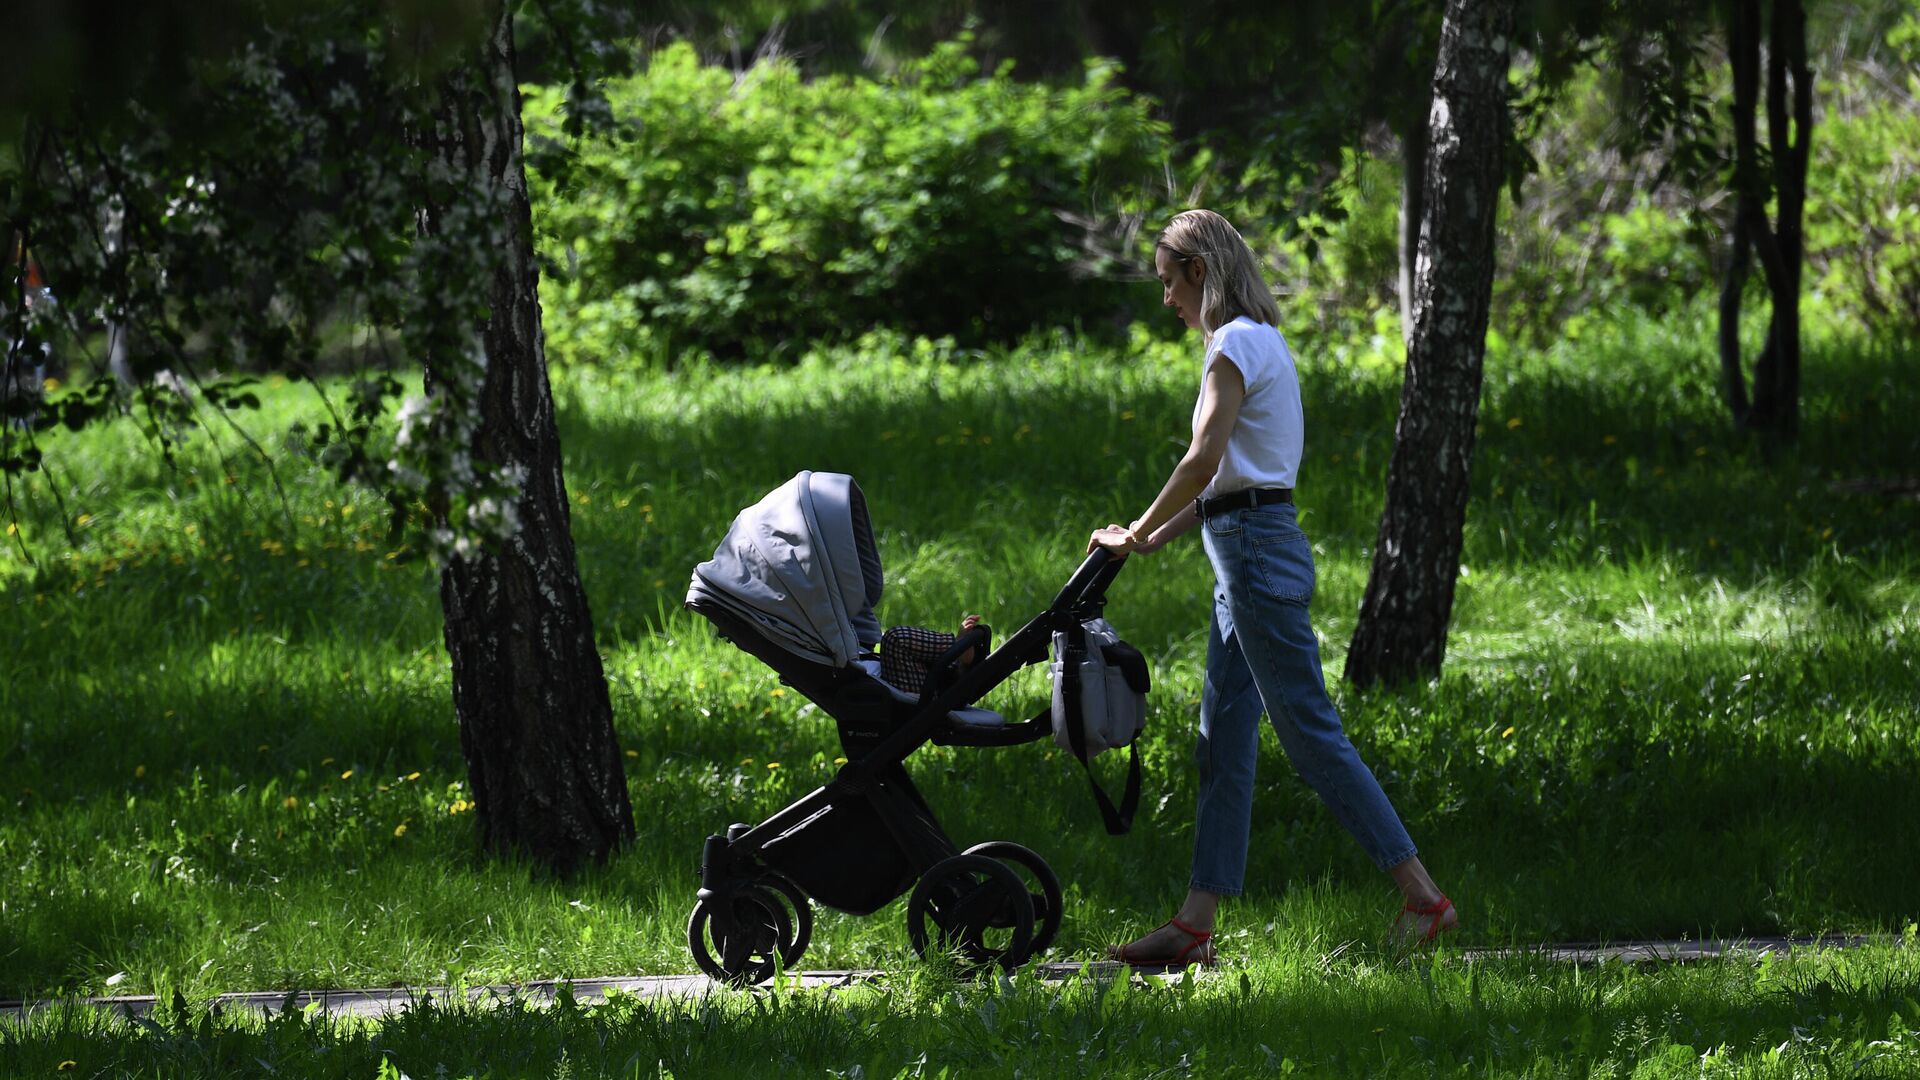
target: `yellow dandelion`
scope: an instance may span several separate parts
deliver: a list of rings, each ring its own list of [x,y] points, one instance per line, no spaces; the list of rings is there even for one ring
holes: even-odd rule
[[[844,757],[837,757],[833,759],[834,764],[839,765],[847,765],[848,759]]]
[[[93,520],[92,515],[86,513],[82,513],[76,517],[75,522],[76,526],[84,526],[88,524]]]
[[[625,756],[629,758],[637,758],[639,755],[636,750],[629,749],[625,751]]]
[[[405,837],[408,827],[408,822],[404,821],[395,827],[393,834],[395,838]]]
[[[786,692],[784,688],[774,688],[771,692],[771,696],[776,697],[781,697],[785,696]]]
[[[134,774],[136,778],[141,778],[145,776],[147,770],[145,765],[141,764],[136,767]]]
[[[350,779],[354,773],[353,769],[344,770],[340,775],[340,779],[344,781]]]
[[[48,376],[43,381],[43,391],[50,392],[58,390],[62,385],[61,381],[58,377]],[[70,1061],[67,1065],[72,1065]]]
[[[410,782],[418,780],[422,774],[417,770],[406,775],[405,780]]]
[[[282,808],[290,810],[297,808],[300,804],[299,798],[294,796],[289,796],[282,800]]]
[[[779,769],[781,766],[779,762],[768,762],[766,768],[771,771]]]
[[[6,531],[8,536],[14,536],[18,534],[18,524],[10,522],[7,527]]]
[[[1511,736],[1515,730],[1515,726],[1509,726],[1499,735],[1503,740]]]
[[[580,505],[587,505],[591,503],[591,495],[586,493],[582,493],[576,496],[576,502]]]
[[[1509,418],[1506,422],[1506,427],[1510,430],[1516,429],[1522,426],[1522,418],[1516,416]]]

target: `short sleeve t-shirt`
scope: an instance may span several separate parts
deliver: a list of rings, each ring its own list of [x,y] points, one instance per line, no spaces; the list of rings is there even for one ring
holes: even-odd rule
[[[1209,338],[1202,367],[1202,385],[1207,371],[1221,359],[1230,361],[1241,371],[1246,393],[1217,472],[1201,497],[1212,497],[1254,487],[1293,487],[1303,447],[1303,413],[1297,376],[1291,351],[1276,327],[1242,316],[1216,329]],[[1200,414],[1200,401],[1196,399],[1193,420],[1197,431]]]

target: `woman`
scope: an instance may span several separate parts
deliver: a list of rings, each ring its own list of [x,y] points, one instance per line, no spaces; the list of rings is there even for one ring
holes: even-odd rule
[[[1220,899],[1241,893],[1248,848],[1260,715],[1264,706],[1294,767],[1400,889],[1406,902],[1394,925],[1395,936],[1425,941],[1456,926],[1459,917],[1418,860],[1413,843],[1377,781],[1356,753],[1327,694],[1307,607],[1316,580],[1311,546],[1297,524],[1291,493],[1303,443],[1302,409],[1292,356],[1277,327],[1278,310],[1242,237],[1222,216],[1205,209],[1177,214],[1157,242],[1154,258],[1165,304],[1206,337],[1201,389],[1194,413],[1191,445],[1147,511],[1129,526],[1110,525],[1092,533],[1088,550],[1099,544],[1121,555],[1153,552],[1198,525],[1216,578],[1196,755],[1200,773],[1193,867],[1187,898],[1172,920],[1110,953],[1113,958],[1138,965],[1213,964],[1212,932]]]

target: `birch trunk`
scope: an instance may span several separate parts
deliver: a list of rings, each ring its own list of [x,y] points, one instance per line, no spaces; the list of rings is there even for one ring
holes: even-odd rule
[[[547,376],[525,174],[510,8],[495,0],[486,41],[475,59],[443,80],[432,149],[455,174],[492,192],[505,219],[484,322],[484,372],[474,398],[479,416],[470,447],[474,460],[513,469],[524,476],[517,507],[520,526],[515,535],[474,555],[450,557],[441,574],[441,594],[456,710],[484,849],[521,855],[561,873],[603,859],[634,836],[633,818],[613,726],[608,690],[577,568],[553,400]],[[423,228],[433,231],[435,212],[422,211]],[[429,379],[472,376],[437,373],[429,365]]]
[[[1515,0],[1448,0],[1434,78],[1414,289],[1413,324],[1384,508],[1366,592],[1344,672],[1357,686],[1399,682],[1440,671],[1457,579],[1494,268],[1494,227],[1501,186],[1510,43],[1515,21]]]

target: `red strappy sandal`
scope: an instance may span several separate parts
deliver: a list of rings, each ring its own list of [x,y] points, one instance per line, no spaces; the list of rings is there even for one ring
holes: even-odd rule
[[[1442,926],[1442,918],[1453,906],[1451,900],[1442,893],[1439,900],[1429,905],[1417,905],[1410,901],[1406,902],[1395,920],[1390,932],[1396,940],[1408,940],[1400,934],[1400,926],[1410,915],[1416,918],[1432,917],[1426,930],[1417,940],[1420,944],[1429,944],[1441,933],[1458,929],[1458,920],[1451,926]]]
[[[1216,953],[1211,943],[1212,931],[1192,928],[1175,917],[1162,924],[1162,929],[1169,925],[1193,939],[1170,958],[1153,958],[1130,954],[1128,946],[1117,946],[1110,949],[1109,954],[1112,959],[1138,967],[1178,968],[1196,964],[1205,967],[1214,967],[1217,961]]]

